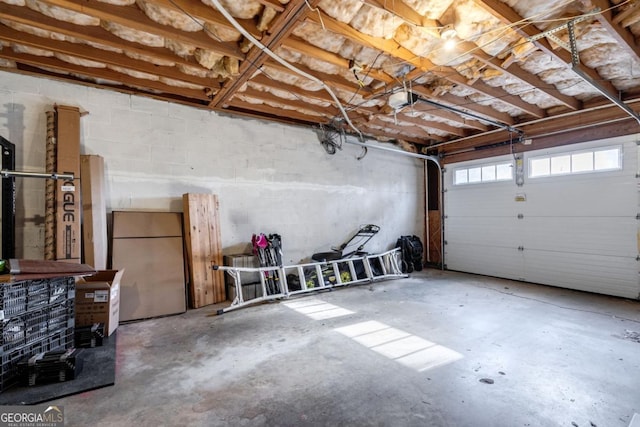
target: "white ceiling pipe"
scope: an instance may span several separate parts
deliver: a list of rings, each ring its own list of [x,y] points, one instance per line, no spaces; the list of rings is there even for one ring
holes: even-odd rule
[[[434,156],[421,154],[417,153],[413,153],[408,151],[394,149],[386,146],[369,144],[364,143],[346,138],[345,141],[347,143],[360,146],[368,149],[370,148],[382,150],[402,155],[421,159],[426,160],[430,160],[436,163],[440,167],[439,159]]]

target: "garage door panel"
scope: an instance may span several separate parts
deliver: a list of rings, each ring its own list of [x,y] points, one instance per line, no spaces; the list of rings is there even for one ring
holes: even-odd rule
[[[517,209],[513,202],[515,195],[513,192],[513,185],[507,186],[501,184],[470,184],[461,188],[460,186],[452,188],[445,195],[446,205],[445,215],[451,213],[455,216],[467,217],[486,216],[517,216]],[[497,191],[490,186],[495,185],[503,191]]]
[[[636,218],[586,217],[556,217],[536,218],[526,217],[524,221],[522,235],[523,246],[527,249],[551,250],[558,252],[562,251],[580,254],[589,254],[607,256],[621,256],[634,257],[637,252],[637,240],[636,235],[638,227]]]
[[[621,176],[619,171],[612,175],[607,173],[597,173],[583,176],[588,177],[577,180],[572,177],[561,177],[534,179],[528,179],[525,184],[525,189],[527,201],[523,203],[521,209],[526,216],[548,216],[551,206],[555,216],[574,216],[572,215],[607,217],[625,214],[636,216],[637,199],[629,196],[638,183],[634,176]]]
[[[447,244],[445,252],[446,264],[447,269],[452,270],[513,279],[518,280],[522,279],[524,260],[523,262],[522,253],[511,247],[507,248],[486,245],[456,244]]]
[[[547,251],[525,250],[525,268],[524,279],[529,282],[547,284],[556,286],[630,298],[639,298],[638,279],[638,261],[633,257],[605,257],[597,255],[592,255]]]
[[[520,245],[519,232],[518,226],[516,218],[475,217],[465,218],[454,217],[445,219],[445,225],[447,232],[446,237],[446,241],[450,243],[471,244],[486,245],[508,247],[516,247]]]
[[[445,263],[449,269],[526,281],[631,298],[640,298],[640,261],[636,261],[640,248],[640,235],[636,216],[640,211],[638,168],[638,149],[634,136],[607,140],[524,153],[525,176],[524,185],[518,186],[513,182],[452,185],[452,171],[458,168],[468,168],[505,159],[487,159],[447,166],[445,181],[451,186],[445,194]],[[598,149],[609,144],[623,147],[623,170],[533,178],[528,177],[528,158]]]

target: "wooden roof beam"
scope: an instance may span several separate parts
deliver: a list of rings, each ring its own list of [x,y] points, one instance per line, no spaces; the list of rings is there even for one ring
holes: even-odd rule
[[[283,4],[275,0],[255,0],[259,3],[262,4],[267,7],[269,7],[273,9],[277,12],[283,12],[285,9]]]
[[[327,106],[323,106],[298,100],[293,100],[281,98],[267,91],[262,91],[250,88],[248,88],[241,92],[236,92],[233,99],[238,96],[245,96],[263,101],[269,105],[276,104],[280,104],[283,110],[289,109],[283,107],[293,107],[296,111],[307,110],[321,111],[324,116],[330,117],[335,116],[340,114],[339,110],[331,105]]]
[[[122,67],[137,71],[181,81],[203,86],[217,89],[218,85],[217,80],[198,77],[183,73],[174,67],[162,66],[158,66],[148,62],[135,60],[125,55],[112,52],[99,50],[87,45],[66,42],[38,37],[11,29],[0,24],[0,39],[9,42],[68,55],[83,59]]]
[[[468,136],[469,131],[463,128],[459,128],[435,121],[428,121],[419,117],[414,117],[410,116],[411,112],[411,107],[405,107],[405,111],[397,113],[398,121],[410,123],[420,127],[442,131],[460,137]],[[415,113],[420,113],[420,109],[414,109]]]
[[[295,36],[291,36],[282,43],[282,47],[292,50],[297,52],[348,70],[350,61],[336,54],[324,50],[308,43]],[[381,71],[374,69],[366,69],[360,74],[365,74],[373,79],[387,83],[396,83],[396,79],[393,77]]]
[[[444,137],[437,136],[430,133],[426,130],[417,126],[410,125],[404,126],[400,124],[396,124],[382,120],[377,117],[373,117],[365,120],[356,120],[356,123],[365,123],[370,126],[378,126],[382,128],[397,131],[401,136],[397,137],[403,140],[403,136],[412,136],[421,140],[432,139],[444,141]]]
[[[182,58],[165,48],[148,47],[119,38],[108,31],[100,27],[76,25],[51,18],[31,10],[26,7],[12,6],[0,1],[0,18],[10,20],[22,24],[61,34],[79,39],[83,39],[87,41],[141,55],[154,58],[165,61],[171,61],[179,64],[191,66],[206,70],[196,62],[187,60]],[[98,49],[97,52],[103,52]]]
[[[552,135],[575,129],[580,129],[590,126],[604,125],[608,122],[624,119],[629,116],[618,107],[606,101],[599,101],[585,105],[585,110],[578,112],[563,114],[556,117],[551,117],[533,124],[525,124],[518,126],[528,137],[532,138],[534,146],[537,135]],[[496,142],[508,140],[509,136],[508,131],[497,130],[497,131],[472,137],[466,138],[460,141],[453,141],[449,144],[442,147],[442,151],[446,152],[475,147],[475,146],[491,144]],[[627,102],[629,106],[635,109],[640,108],[640,99],[634,99]]]
[[[207,5],[200,1],[180,0],[145,0],[149,3],[183,14],[187,14],[199,20],[228,29],[235,29],[226,19],[223,15],[214,8]],[[255,37],[259,38],[263,35],[257,28],[254,20],[244,19],[238,19],[238,22],[251,34]]]
[[[619,24],[625,27],[632,25],[640,20],[640,13],[638,13],[640,10],[640,2],[637,1],[630,4],[627,8],[616,14],[612,21],[615,24]]]
[[[390,132],[380,129],[376,127],[372,127],[365,121],[358,121],[357,124],[360,130],[364,131],[365,135],[389,140],[397,140],[399,139],[413,143],[423,145],[428,143],[428,141],[424,139],[411,135],[404,135]]]
[[[613,13],[607,0],[590,0],[594,8],[598,8],[602,11],[594,16],[600,23],[616,40],[618,44],[637,60],[640,59],[640,48],[636,42],[632,33],[626,28],[613,23]]]
[[[301,98],[309,98],[332,103],[334,102],[332,97],[324,91],[311,91],[303,89],[297,86],[282,82],[269,77],[263,73],[259,73],[251,78],[248,83],[255,83],[261,85],[295,94]]]
[[[48,4],[60,7],[122,25],[132,29],[146,32],[173,40],[192,45],[215,52],[219,54],[242,60],[244,56],[239,50],[236,43],[228,43],[216,41],[202,32],[187,32],[178,30],[171,27],[159,24],[152,20],[136,6],[117,6],[98,1],[70,0],[40,0]]]
[[[309,74],[313,75],[321,80],[329,86],[349,92],[354,92],[358,86],[356,82],[352,82],[340,76],[323,73],[309,69],[309,68],[300,64],[295,64],[296,67]],[[286,67],[272,60],[268,60],[265,64],[280,71],[290,74],[294,73]],[[361,93],[367,93],[369,89],[365,87],[361,89]]]
[[[470,52],[470,55],[483,63],[496,70],[507,74],[529,85],[561,103],[572,110],[577,110],[581,108],[582,104],[579,100],[569,96],[561,94],[557,89],[546,89],[549,85],[537,76],[522,69],[519,65],[512,63],[507,67],[504,67],[502,61],[495,57],[488,54],[474,44],[469,42],[461,42],[456,45],[463,51]]]
[[[436,37],[440,37],[439,30],[440,25],[437,20],[427,18],[421,15],[413,9],[401,1],[369,0],[363,0],[364,3],[377,8],[385,10],[409,23],[429,30]]]
[[[500,88],[493,88],[482,82],[471,84],[453,68],[441,66],[437,66],[424,57],[419,57],[392,40],[373,37],[360,32],[350,26],[325,15],[320,19],[317,15],[309,14],[308,19],[318,24],[322,23],[327,30],[334,32],[366,46],[379,50],[403,60],[424,72],[429,72],[453,83],[461,85],[489,97],[498,99],[502,102],[510,105],[538,118],[545,116],[545,111],[536,106],[528,103],[519,97],[511,94]]]
[[[298,23],[300,19],[310,12],[311,8],[315,8],[320,0],[291,0],[286,6],[285,11],[275,18],[270,27],[268,32],[260,42],[271,51],[276,49],[284,39],[288,37]],[[220,108],[225,102],[225,100],[232,96],[234,92],[244,85],[250,78],[253,73],[251,68],[259,68],[265,63],[269,56],[256,46],[253,46],[242,63],[239,68],[239,77],[228,81],[224,85],[211,102],[211,107]]]
[[[478,5],[507,25],[512,25],[517,22],[527,22],[519,14],[505,3],[499,0],[473,0]],[[568,67],[572,67],[572,62],[571,53],[563,49],[555,51],[544,37],[532,42],[536,47]],[[611,83],[605,80],[593,69],[587,67],[580,63],[579,68],[593,80],[598,82],[601,87],[612,94],[617,94],[617,91]],[[512,28],[523,37],[528,38],[534,37],[539,35],[541,32],[532,25],[517,25]]]
[[[203,91],[170,86],[160,82],[146,79],[141,79],[126,75],[109,69],[99,68],[90,68],[76,65],[51,57],[43,57],[27,54],[18,54],[9,49],[4,49],[0,51],[0,57],[36,67],[46,67],[52,69],[60,70],[60,72],[72,73],[90,78],[94,78],[106,80],[114,82],[122,82],[124,89],[128,89],[132,92],[134,88],[145,88],[150,91],[157,91],[166,93],[184,98],[190,98],[196,100],[209,101],[209,96]],[[101,86],[115,87],[112,85],[108,85],[94,84]],[[160,97],[160,94],[153,94]],[[134,90],[139,93],[139,89]]]
[[[514,145],[513,149],[508,145],[478,150],[470,149],[466,151],[454,152],[448,155],[445,153],[443,157],[443,163],[446,164],[477,159],[543,149],[596,140],[632,134],[637,132],[637,122],[630,117],[626,116],[615,122],[611,123],[600,124],[577,130],[569,130],[561,135],[557,135],[535,138],[533,144],[526,146],[519,144]]]
[[[283,109],[274,107],[264,104],[254,104],[238,99],[231,99],[228,103],[228,107],[221,109],[216,109],[219,111],[235,111],[235,109],[241,109],[245,114],[247,113],[254,116],[267,115],[271,117],[264,117],[270,119],[276,118],[280,121],[285,122],[290,122],[284,118]],[[308,115],[296,110],[286,110],[286,116],[296,121],[301,121],[310,124],[322,122],[323,123],[329,123],[329,118],[319,115]]]
[[[250,81],[261,85],[293,93],[302,98],[310,98],[322,101],[333,103],[333,99],[324,91],[308,91],[295,86],[280,82],[269,78],[263,74],[257,74]],[[459,136],[465,136],[469,133],[464,129],[459,128],[438,122],[426,121],[423,119],[415,117],[411,117],[405,114],[401,114],[401,120],[419,125],[428,128],[436,129]],[[382,114],[389,114],[376,107],[350,106],[346,106],[347,111],[354,111],[364,115],[372,116]],[[416,104],[413,108],[418,112],[424,112],[439,117],[438,113],[442,112],[445,119],[450,120],[449,115],[453,116],[462,124],[468,124],[461,117],[449,112],[439,110],[435,111],[424,111],[421,104]],[[476,122],[478,130],[486,131],[489,128]]]

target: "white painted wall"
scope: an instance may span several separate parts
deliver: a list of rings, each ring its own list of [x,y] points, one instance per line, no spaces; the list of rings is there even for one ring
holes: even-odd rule
[[[397,237],[403,234],[423,235],[424,211],[423,161],[371,148],[362,161],[356,160],[362,149],[348,144],[334,156],[326,155],[313,131],[305,128],[221,115],[212,112],[125,94],[15,74],[0,72],[0,134],[17,146],[16,170],[44,171],[45,157],[46,113],[54,104],[75,106],[89,113],[81,119],[81,150],[83,154],[96,154],[104,157],[107,177],[107,210],[139,210],[182,211],[182,193],[217,193],[220,201],[221,234],[225,253],[236,253],[245,249],[254,232],[282,234],[285,262],[296,262],[341,243],[363,224],[374,223],[383,229],[366,247],[369,252],[381,251],[393,246]],[[17,257],[41,258],[43,254],[44,179],[18,179]]]

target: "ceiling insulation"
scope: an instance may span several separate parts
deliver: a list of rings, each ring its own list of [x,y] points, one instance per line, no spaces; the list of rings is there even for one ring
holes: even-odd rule
[[[26,0],[26,6],[33,10],[55,19],[79,25],[90,26],[98,26],[100,23],[100,19],[87,15],[81,13],[77,13],[66,9],[55,6],[36,0]]]
[[[207,109],[307,125],[327,124],[353,134],[357,128],[363,135],[383,141],[396,141],[406,149],[444,156],[445,161],[498,153],[504,148],[473,150],[477,147],[493,147],[514,136],[504,129],[517,129],[533,139],[550,128],[610,127],[612,135],[639,131],[631,116],[609,99],[619,99],[636,110],[640,104],[640,48],[634,40],[640,35],[640,8],[635,0],[505,0],[237,0],[218,0],[236,22],[230,22],[211,0],[0,0],[0,68],[6,71],[39,75],[146,95]],[[395,108],[387,105],[390,94],[410,90],[419,103]],[[598,85],[590,84],[573,69],[568,23],[573,22],[580,72]],[[253,46],[246,34],[260,41],[269,51]],[[595,108],[603,114],[588,114]]]
[[[170,9],[162,7],[146,1],[138,0],[136,3],[149,18],[158,23],[164,25],[169,25],[179,30],[189,32],[202,31],[204,24],[204,22],[185,14],[179,14]]]
[[[136,30],[114,22],[102,21],[101,26],[115,35],[127,41],[138,43],[150,47],[163,47],[165,43],[164,37],[149,33],[144,31]]]

